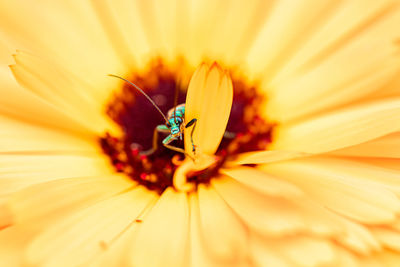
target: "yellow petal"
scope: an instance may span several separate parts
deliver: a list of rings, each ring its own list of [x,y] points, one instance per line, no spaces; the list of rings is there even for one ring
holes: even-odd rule
[[[224,265],[239,264],[240,262],[244,263],[246,259],[248,243],[247,236],[247,230],[243,224],[221,198],[213,188],[208,188],[201,185],[198,192],[199,200],[201,230],[201,234],[206,250],[210,253],[211,257],[214,257]]]
[[[337,3],[333,3],[325,1],[305,0],[307,1],[296,1],[285,0],[274,3],[269,3],[270,13],[267,13],[267,18],[265,22],[257,36],[255,41],[248,54],[248,62],[255,73],[263,73],[265,77],[269,80],[280,68],[285,62],[290,60],[292,56],[318,27],[322,24],[328,15],[335,10]],[[308,8],[312,5],[312,9]]]
[[[102,247],[103,249],[102,253],[96,255],[91,261],[91,266],[96,267],[122,266],[129,266],[129,254],[130,254],[128,250],[140,226],[138,225],[142,222],[135,221],[132,225],[127,227],[122,233],[109,244],[102,243]],[[147,205],[151,208],[151,204]]]
[[[380,263],[375,266],[381,267],[379,266],[392,267],[397,267],[399,262],[400,262],[400,254],[397,252],[390,250],[385,250],[380,253],[376,255]]]
[[[293,73],[298,74],[319,65],[328,66],[335,68],[338,66],[352,68],[352,72],[348,73],[341,71],[345,79],[351,76],[357,70],[364,68],[369,68],[367,62],[374,57],[364,57],[370,51],[376,52],[379,46],[378,53],[373,54],[384,59],[387,54],[381,53],[395,48],[392,42],[397,38],[397,33],[391,29],[398,23],[398,2],[390,0],[386,1],[360,1],[324,3],[328,7],[329,17],[326,13],[320,17],[323,21],[320,23],[313,23],[315,30],[312,35],[309,35],[305,43],[300,46],[296,53],[290,57],[288,63],[277,76],[282,79]],[[323,80],[335,75],[334,73],[327,71],[322,78]],[[332,63],[341,61],[348,64],[339,64],[335,67]],[[312,0],[309,5],[315,4],[318,1]],[[358,59],[356,60],[349,60],[350,56]],[[303,6],[307,9],[307,4]],[[301,31],[299,35],[304,34]],[[322,91],[327,89],[321,88]]]
[[[331,70],[316,70],[312,73],[291,79],[283,84],[275,85],[275,94],[270,97],[265,112],[271,120],[286,123],[300,119],[318,115],[345,106],[350,106],[358,103],[360,99],[379,90],[397,75],[400,69],[400,65],[393,57],[391,62],[387,62],[386,58],[390,59],[391,55],[385,55],[385,63],[367,63],[368,69],[363,65],[362,74],[356,74],[349,70],[335,70],[333,66]],[[356,63],[356,59],[346,59],[346,62],[351,61]],[[332,77],[332,73],[338,73],[339,77]],[[335,62],[331,64],[336,66],[341,64]],[[346,73],[350,76],[347,77],[342,73]],[[360,63],[356,66],[362,66]]]
[[[203,237],[204,233],[201,227],[199,206],[197,193],[189,194],[190,221],[190,234],[189,238],[190,246],[190,257],[189,261],[191,266],[196,267],[210,266],[211,267],[217,267],[221,266],[221,262],[211,257],[207,252],[207,244],[205,244]]]
[[[1,201],[0,202],[0,230],[4,230],[3,229],[12,225],[14,220],[14,217],[12,213],[8,207]]]
[[[396,251],[399,252],[400,250],[400,232],[396,230],[385,227],[371,227],[371,229],[370,229],[372,233],[383,246]]]
[[[195,185],[187,182],[187,174],[192,171],[201,171],[209,167],[216,162],[216,158],[205,154],[201,154],[196,157],[195,162],[190,159],[186,158],[182,164],[178,167],[174,174],[173,179],[173,184],[175,189],[179,191],[189,191],[193,190]]]
[[[275,250],[273,246],[272,247],[268,246],[267,242],[265,242],[265,238],[259,236],[253,235],[250,244],[250,254],[255,265],[259,267],[263,266],[286,267],[291,267],[293,263],[290,263],[290,260]]]
[[[141,227],[130,249],[130,261],[133,266],[184,266],[184,257],[181,255],[187,255],[187,248],[189,225],[189,214],[187,198],[185,193],[176,193],[173,189],[168,188],[159,199],[157,203],[141,223]]]
[[[39,58],[23,52],[19,52],[15,55],[16,65],[10,66],[17,81],[23,86],[47,101],[61,108],[66,112],[79,121],[81,125],[98,134],[102,133],[108,128],[116,130],[116,127],[105,114],[102,113],[105,101],[104,96],[99,94],[96,88],[85,83],[84,80],[80,80],[60,66],[53,63],[46,62]]]
[[[220,177],[211,181],[216,190],[227,203],[251,229],[261,234],[268,236],[273,236],[304,231],[325,235],[334,233],[340,231],[340,227],[332,214],[325,210],[320,206],[312,203],[306,199],[295,199],[292,201],[288,199],[279,197],[271,197],[260,193],[252,189],[245,187],[231,178],[226,177]]]
[[[7,96],[7,97],[0,97],[0,110],[1,114],[27,122],[35,124],[59,128],[76,133],[85,133],[85,127],[78,123],[76,119],[59,107],[45,101],[31,92],[18,85],[8,65],[13,63],[12,54],[15,53],[15,47],[11,44],[3,44],[3,42],[11,42],[6,38],[0,38],[0,50],[5,53],[4,57],[4,65],[0,66],[0,81],[2,85],[0,88],[0,95]]]
[[[363,157],[365,158],[351,158],[360,162],[367,163],[371,165],[380,167],[392,170],[396,170],[400,171],[400,159],[394,158],[395,159],[389,158],[367,158]]]
[[[342,149],[337,151],[333,151],[331,154],[335,155],[357,157],[377,157],[396,158],[400,158],[400,132],[396,132],[364,143]]]
[[[253,256],[260,266],[280,266],[284,267],[289,266],[331,266],[336,260],[335,250],[331,242],[327,240],[305,235],[290,236],[279,238],[267,238],[257,235],[253,235],[251,241],[251,245]]]
[[[139,15],[143,26],[146,31],[146,36],[155,53],[159,53],[168,60],[169,59],[173,59],[180,51],[176,51],[179,33],[178,30],[181,25],[177,24],[178,21],[181,14],[177,14],[177,9],[180,5],[182,9],[186,5],[175,0],[165,1],[161,2],[153,1],[136,1],[139,11],[143,13]],[[143,14],[147,14],[144,17]]]
[[[8,154],[0,156],[0,195],[12,193],[31,185],[43,182],[65,178],[97,176],[112,175],[116,173],[109,163],[109,159],[96,154],[91,156],[87,155],[62,155],[58,154],[48,155],[39,154],[29,155]]]
[[[109,40],[111,45],[121,62],[123,62],[126,69],[130,69],[134,66],[138,67],[137,63],[145,53],[149,53],[150,45],[147,39],[145,28],[146,29],[150,27],[146,24],[142,24],[142,20],[148,16],[142,16],[140,5],[137,1],[96,1],[91,3],[99,21]]]
[[[283,256],[279,255],[279,253],[274,253],[269,251],[261,246],[257,244],[251,246],[252,261],[253,260],[255,266],[259,266],[260,267],[264,266],[285,267],[289,267],[294,266]]]
[[[75,133],[85,133],[87,129],[68,113],[60,107],[57,106],[52,103],[47,102],[30,91],[23,88],[16,82],[8,66],[0,66],[0,81],[2,85],[0,88],[0,95],[7,95],[7,97],[0,98],[0,113],[13,118],[34,124],[47,126],[65,130]]]
[[[364,160],[353,160],[353,158],[348,158],[322,157],[316,157],[298,161],[306,164],[318,165],[318,169],[328,165],[330,170],[325,173],[331,172],[332,174],[336,173],[343,175],[349,176],[349,180],[350,182],[350,177],[356,181],[361,183],[365,182],[366,184],[370,183],[375,184],[378,188],[382,187],[394,193],[398,196],[400,196],[400,182],[398,178],[400,175],[400,169],[393,168],[391,166],[382,166],[374,164],[377,160],[373,159],[372,161]]]
[[[242,63],[258,34],[266,19],[273,5],[269,2],[254,0],[246,1],[246,5],[243,5],[241,1],[191,1],[189,2],[180,0],[172,4],[176,4],[178,9],[179,15],[176,16],[179,27],[177,38],[178,48],[178,52],[183,51],[182,54],[195,64],[205,57],[224,62],[229,65],[233,64],[236,65]],[[221,16],[221,10],[224,10],[224,16]],[[160,21],[161,26],[163,21]]]
[[[21,152],[29,153],[40,152],[54,153],[70,151],[79,154],[98,152],[100,149],[93,135],[73,135],[67,132],[48,128],[19,121],[0,115],[0,123],[2,126],[0,133],[0,150],[2,153]]]
[[[49,59],[60,64],[68,70],[84,79],[98,85],[96,89],[104,89],[104,81],[110,80],[106,76],[107,73],[118,73],[122,68],[120,59],[115,54],[106,35],[103,28],[95,14],[91,2],[60,3],[48,2],[42,2],[40,12],[34,12],[38,6],[33,3],[26,3],[18,0],[14,2],[0,2],[0,13],[2,28],[5,33],[12,43],[13,47],[34,53],[42,58]],[[47,38],[43,38],[43,33],[46,33]]]
[[[392,100],[378,101],[373,103],[361,105],[333,112],[293,124],[284,124],[275,128],[270,149],[277,150],[286,150],[299,151],[311,153],[318,153],[330,151],[362,143],[375,138],[400,130],[400,99],[390,99]]]
[[[33,233],[25,231],[22,227],[13,226],[7,228],[0,231],[0,266],[22,266],[24,262],[25,253],[25,249],[27,245],[33,237]]]
[[[48,266],[76,266],[82,264],[88,263],[92,257],[106,249],[121,234],[123,235],[126,228],[131,226],[137,217],[151,200],[155,198],[155,194],[142,187],[139,187],[131,191],[117,195],[78,212],[77,213],[50,226],[36,237],[28,248],[27,255],[28,262],[35,265]]]
[[[305,237],[294,238],[287,240],[283,238],[283,243],[279,244],[281,248],[280,249],[282,254],[290,259],[291,261],[300,266],[313,266],[324,265],[324,263],[329,263],[335,261],[335,254],[331,243],[327,240],[304,236]]]
[[[290,183],[285,182],[280,179],[273,176],[267,174],[254,168],[246,167],[236,167],[238,168],[222,169],[221,173],[233,178],[243,184],[253,189],[254,190],[271,196],[291,198],[302,195],[302,191],[297,187]]]
[[[342,234],[337,236],[335,240],[348,249],[364,255],[367,255],[375,251],[379,251],[383,248],[380,243],[366,226],[362,225],[351,220],[346,218],[340,218],[339,220],[341,225],[345,228]]]
[[[381,88],[377,91],[366,96],[361,99],[360,101],[376,101],[377,99],[394,98],[399,97],[400,95],[400,77],[398,76],[390,80]]]
[[[105,177],[86,177],[63,179],[43,183],[31,186],[12,195],[7,203],[10,209],[15,215],[15,221],[30,229],[42,229],[49,226],[54,222],[81,208],[84,208],[101,200],[106,199],[115,194],[134,186],[133,182],[116,175]]]
[[[2,34],[0,34],[0,62],[2,66],[2,68],[5,68],[5,66],[10,64],[13,62],[12,58],[12,54],[16,51],[15,50],[11,41],[10,38],[8,38]]]
[[[151,202],[147,201],[147,204],[142,210],[135,218],[135,221],[131,223],[128,227],[109,243],[102,243],[103,250],[101,254],[97,254],[92,262],[94,267],[124,266],[130,266],[131,262],[131,253],[130,248],[136,237],[141,228],[142,223],[146,218],[153,208],[159,199],[159,195],[154,194],[154,192],[149,192],[147,189],[143,190],[143,187],[140,187],[142,191],[146,191],[147,192],[143,192],[148,196],[144,196],[144,199],[148,199],[151,198]],[[138,202],[144,202],[142,200]]]
[[[249,56],[250,65],[263,74],[262,86],[269,94],[267,112],[271,119],[281,122],[287,122],[354,102],[362,97],[375,92],[381,91],[388,81],[396,77],[400,66],[394,55],[398,47],[394,44],[398,37],[396,31],[392,30],[400,23],[399,8],[397,1],[366,1],[336,2],[311,0],[307,1],[279,1],[274,11],[262,30]],[[308,9],[313,6],[312,12]]]
[[[396,213],[400,213],[400,201],[391,187],[387,185],[385,181],[377,182],[378,178],[384,176],[384,172],[377,172],[369,174],[367,169],[362,170],[354,167],[352,162],[315,158],[311,159],[294,160],[281,163],[273,163],[262,167],[266,172],[291,182],[299,187],[317,202],[321,203],[330,209],[338,213],[358,221],[366,223],[388,223],[394,221],[396,217]],[[364,178],[364,172],[366,177],[371,176],[377,179],[373,181]]]
[[[216,62],[210,66],[203,64],[199,67],[193,75],[189,84],[186,102],[185,121],[187,123],[193,119],[197,119],[197,123],[193,135],[194,144],[200,153],[211,154],[215,153],[223,136],[229,118],[233,97],[233,93],[232,82],[228,73],[221,68]],[[190,137],[193,126],[185,129],[185,151],[191,155],[193,155]]]
[[[282,199],[273,199],[262,196],[253,190],[246,189],[239,183],[230,178],[226,177],[212,180],[212,184],[227,203],[242,219],[248,226],[257,231],[266,234],[280,234],[294,231],[300,229],[304,229],[304,225],[299,216],[299,214],[294,211],[294,207],[290,205],[287,201],[279,201]],[[242,200],[246,198],[246,202]]]
[[[268,150],[264,151],[258,151],[242,153],[238,155],[235,159],[228,163],[234,165],[238,164],[242,165],[247,164],[257,164],[268,163],[287,160],[295,158],[310,156],[311,154],[307,153],[294,151],[272,150]]]

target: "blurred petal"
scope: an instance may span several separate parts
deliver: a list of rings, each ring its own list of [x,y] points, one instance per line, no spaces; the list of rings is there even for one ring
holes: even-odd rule
[[[141,209],[140,213],[136,214],[135,220],[122,232],[108,244],[102,243],[103,252],[97,255],[96,256],[91,263],[93,262],[93,266],[99,267],[120,266],[129,266],[131,261],[130,260],[131,255],[130,249],[133,242],[137,235],[138,231],[140,231],[142,222],[146,219],[146,217],[157,202],[160,196],[148,191],[147,189],[143,190],[143,187],[139,187],[142,192],[146,191],[142,201],[138,199],[139,203],[148,202],[144,208],[143,208],[141,204],[136,208],[136,205],[131,203],[130,205],[135,207],[133,210],[134,212]],[[147,201],[150,197],[152,201]]]
[[[205,244],[203,236],[204,234],[201,226],[199,210],[198,195],[196,194],[190,194],[189,197],[190,221],[190,238],[189,242],[190,246],[190,266],[197,267],[201,267],[205,266],[216,267],[220,266],[221,264],[217,259],[210,257],[207,251],[207,244]]]
[[[238,155],[235,159],[229,162],[231,164],[258,164],[275,162],[280,161],[287,160],[295,158],[310,156],[310,154],[308,153],[293,151],[271,150],[266,150],[264,151],[258,151],[242,153]]]
[[[372,234],[379,240],[382,245],[392,250],[394,250],[398,252],[400,251],[400,232],[397,230],[392,229],[383,227],[375,227],[371,229]]]
[[[137,235],[130,249],[130,257],[131,265],[136,266],[184,266],[184,257],[181,255],[186,255],[188,238],[189,224],[189,215],[187,198],[185,193],[177,193],[169,187],[162,195],[157,203],[142,223]]]
[[[121,63],[115,54],[109,42],[104,34],[104,31],[96,17],[90,1],[70,2],[63,2],[44,1],[40,4],[18,0],[11,2],[0,2],[0,15],[2,25],[8,25],[1,28],[15,48],[21,49],[25,51],[30,51],[34,54],[38,55],[42,58],[49,59],[58,63],[76,75],[80,75],[93,84],[97,84],[99,89],[104,89],[104,81],[110,80],[106,77],[106,73],[113,73],[122,68]],[[47,38],[42,38],[44,33]]]
[[[268,92],[269,102],[266,112],[274,121],[285,122],[291,121],[350,103],[376,91],[380,90],[389,81],[395,77],[400,69],[400,64],[394,55],[399,48],[394,44],[399,35],[393,30],[400,21],[400,9],[397,1],[353,1],[349,2],[327,1],[283,1],[278,2],[272,16],[266,23],[249,55],[250,65],[264,74],[262,87]]]
[[[19,227],[13,226],[7,228],[0,231],[0,266],[22,266],[24,262],[25,247],[28,245],[34,235],[30,232],[28,232]]]
[[[382,264],[386,264],[383,266],[392,267],[397,267],[399,262],[400,262],[400,256],[397,252],[389,250],[386,250],[381,253],[377,255],[377,258],[382,261],[376,266],[382,266]]]
[[[320,206],[312,203],[304,198],[296,198],[292,200],[280,197],[272,197],[258,192],[243,185],[228,177],[225,176],[211,181],[216,190],[227,203],[250,228],[259,233],[266,236],[280,236],[286,234],[292,234],[307,231],[318,234],[325,235],[330,235],[340,231],[341,226],[338,223],[334,215]]]
[[[105,177],[85,177],[62,179],[43,183],[31,186],[12,195],[7,202],[10,209],[15,215],[15,222],[24,226],[30,229],[42,229],[49,226],[55,221],[66,216],[71,213],[114,195],[134,186],[134,182],[117,175]]]
[[[62,153],[74,152],[78,154],[92,153],[99,151],[99,146],[95,141],[95,136],[85,135],[72,135],[64,131],[54,130],[39,126],[30,124],[5,117],[0,114],[0,123],[2,127],[0,131],[0,153],[51,153]]]
[[[19,83],[26,88],[30,90],[47,101],[59,107],[64,110],[69,114],[80,121],[82,127],[86,127],[95,133],[100,134],[106,129],[115,127],[105,115],[99,112],[104,104],[104,100],[96,94],[96,91],[84,82],[76,78],[70,73],[65,72],[60,66],[55,66],[27,53],[20,52],[15,55],[16,64],[11,66],[14,75]]]
[[[143,54],[148,53],[150,47],[146,37],[146,32],[148,26],[142,22],[142,15],[139,1],[91,1],[93,8],[96,13],[97,17],[103,28],[114,50],[121,62],[125,65],[127,69],[130,69],[136,65]]]
[[[263,238],[255,234],[251,240],[252,256],[258,266],[280,266],[284,267],[289,266],[325,266],[324,264],[332,263],[336,261],[335,252],[329,241],[308,236],[295,236],[273,239]]]
[[[111,197],[77,213],[70,217],[52,225],[34,239],[30,245],[27,252],[27,258],[28,262],[35,265],[52,266],[73,266],[88,263],[91,258],[102,251],[107,247],[134,222],[135,218],[140,214],[145,207],[156,195],[150,194],[146,189],[139,187],[139,188]]]
[[[212,187],[208,188],[204,186],[200,186],[198,193],[199,198],[200,220],[201,236],[204,242],[205,248],[210,254],[211,257],[215,258],[224,265],[230,265],[235,264],[239,265],[246,260],[248,242],[247,241],[247,233],[245,225],[240,220],[226,204]]]
[[[396,158],[400,158],[400,132],[395,132],[397,133],[392,133],[364,143],[342,149],[337,151],[333,151],[331,154],[335,155],[357,157],[375,157]]]
[[[367,168],[358,168],[353,162],[333,159],[313,158],[308,159],[296,160],[281,163],[275,163],[263,166],[262,169],[268,173],[279,177],[296,185],[311,197],[333,211],[360,222],[369,223],[388,223],[395,220],[396,214],[400,212],[400,201],[397,196],[398,186],[392,187],[390,183],[399,183],[394,180],[395,173],[386,180],[384,170],[374,170],[372,167],[369,173]]]
[[[366,163],[372,165],[377,166],[388,169],[392,170],[396,170],[400,171],[400,159],[394,158],[395,159],[389,158],[370,158],[366,157],[368,158],[352,158],[352,160],[355,160],[359,162]]]
[[[291,57],[312,34],[330,18],[331,13],[335,13],[338,3],[334,2],[309,0],[304,1],[294,0],[284,0],[270,3],[269,8],[271,9],[270,13],[257,36],[248,54],[248,59],[249,64],[252,68],[253,72],[258,73],[263,73],[264,78],[270,79],[274,72],[278,71],[283,64],[291,58]]]
[[[336,240],[343,246],[347,249],[354,251],[363,255],[367,255],[375,251],[379,251],[383,248],[380,243],[369,230],[366,226],[356,223],[349,219],[343,218],[341,222],[345,228],[345,234],[338,236]]]
[[[0,88],[0,94],[8,96],[0,98],[0,110],[1,114],[29,123],[41,126],[41,125],[53,128],[61,129],[76,133],[84,133],[88,130],[77,121],[79,121],[66,111],[52,103],[44,101],[43,99],[30,91],[23,88],[16,82],[8,66],[0,66],[0,81],[2,85]]]
[[[265,246],[263,240],[260,239],[256,241],[254,239],[251,243],[251,250],[252,261],[255,266],[260,267],[266,266],[283,267],[288,267],[292,266],[292,265],[289,260],[285,258],[285,257]]]
[[[277,150],[290,150],[313,153],[318,153],[330,151],[362,143],[370,140],[399,130],[400,128],[400,99],[393,99],[391,100],[381,101],[369,104],[360,105],[337,111],[293,124],[286,124],[278,126],[274,129],[273,143],[271,145],[270,149]]]
[[[113,175],[114,171],[109,165],[105,158],[99,157],[96,155],[85,156],[81,155],[65,155],[55,154],[51,155],[35,154],[28,155],[11,154],[7,155],[0,155],[0,196],[20,190],[28,186],[38,183],[65,178],[79,178],[91,176],[96,176]]]
[[[14,221],[14,216],[10,210],[5,204],[0,201],[0,230],[4,230],[3,229],[12,225]]]
[[[302,195],[302,191],[298,188],[292,184],[275,177],[253,168],[247,167],[236,167],[238,168],[222,169],[220,172],[249,187],[256,191],[260,192],[267,195],[279,197],[285,197],[290,198],[297,197]]]

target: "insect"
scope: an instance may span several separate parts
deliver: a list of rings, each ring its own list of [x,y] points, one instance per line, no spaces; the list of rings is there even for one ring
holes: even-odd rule
[[[156,151],[158,147],[158,133],[165,133],[169,135],[163,139],[162,144],[167,148],[174,151],[179,152],[184,154],[193,160],[192,156],[187,154],[184,149],[174,146],[170,145],[171,142],[175,140],[182,140],[182,137],[185,130],[193,125],[190,135],[192,147],[192,151],[195,155],[196,149],[193,140],[193,135],[197,121],[196,117],[187,123],[186,124],[184,120],[185,110],[185,104],[177,105],[178,87],[176,87],[174,103],[174,107],[168,111],[167,116],[164,115],[160,109],[155,103],[143,90],[133,83],[126,79],[116,75],[109,74],[109,76],[121,79],[131,85],[149,100],[150,102],[162,116],[165,120],[165,124],[158,125],[154,130],[153,137],[153,144],[151,149],[143,151],[139,154],[144,155],[150,155]]]

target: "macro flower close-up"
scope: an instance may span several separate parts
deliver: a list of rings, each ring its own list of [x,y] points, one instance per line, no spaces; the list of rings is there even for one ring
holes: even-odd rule
[[[90,266],[173,267],[243,266],[254,267],[400,266],[400,1],[396,0],[326,0],[203,0],[113,0],[50,1],[0,0],[0,266],[11,267],[25,266],[50,267]]]

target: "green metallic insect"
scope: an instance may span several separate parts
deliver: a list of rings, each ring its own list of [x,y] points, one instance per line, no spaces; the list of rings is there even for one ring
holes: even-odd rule
[[[169,134],[162,142],[165,147],[171,150],[182,153],[189,157],[193,160],[193,158],[184,151],[184,149],[170,145],[171,142],[178,139],[182,140],[182,136],[185,129],[193,125],[190,136],[191,138],[192,150],[195,155],[196,149],[193,140],[193,134],[198,119],[194,118],[187,123],[186,124],[184,120],[185,110],[185,104],[177,105],[177,99],[178,95],[177,86],[176,89],[174,102],[174,107],[168,111],[167,116],[165,116],[159,108],[151,98],[141,89],[138,86],[122,77],[115,75],[109,74],[109,76],[118,78],[130,84],[147,98],[156,109],[160,113],[164,119],[166,123],[159,125],[154,129],[153,138],[153,145],[151,149],[143,151],[139,154],[144,155],[150,155],[156,151],[158,147],[158,133],[164,133]]]

